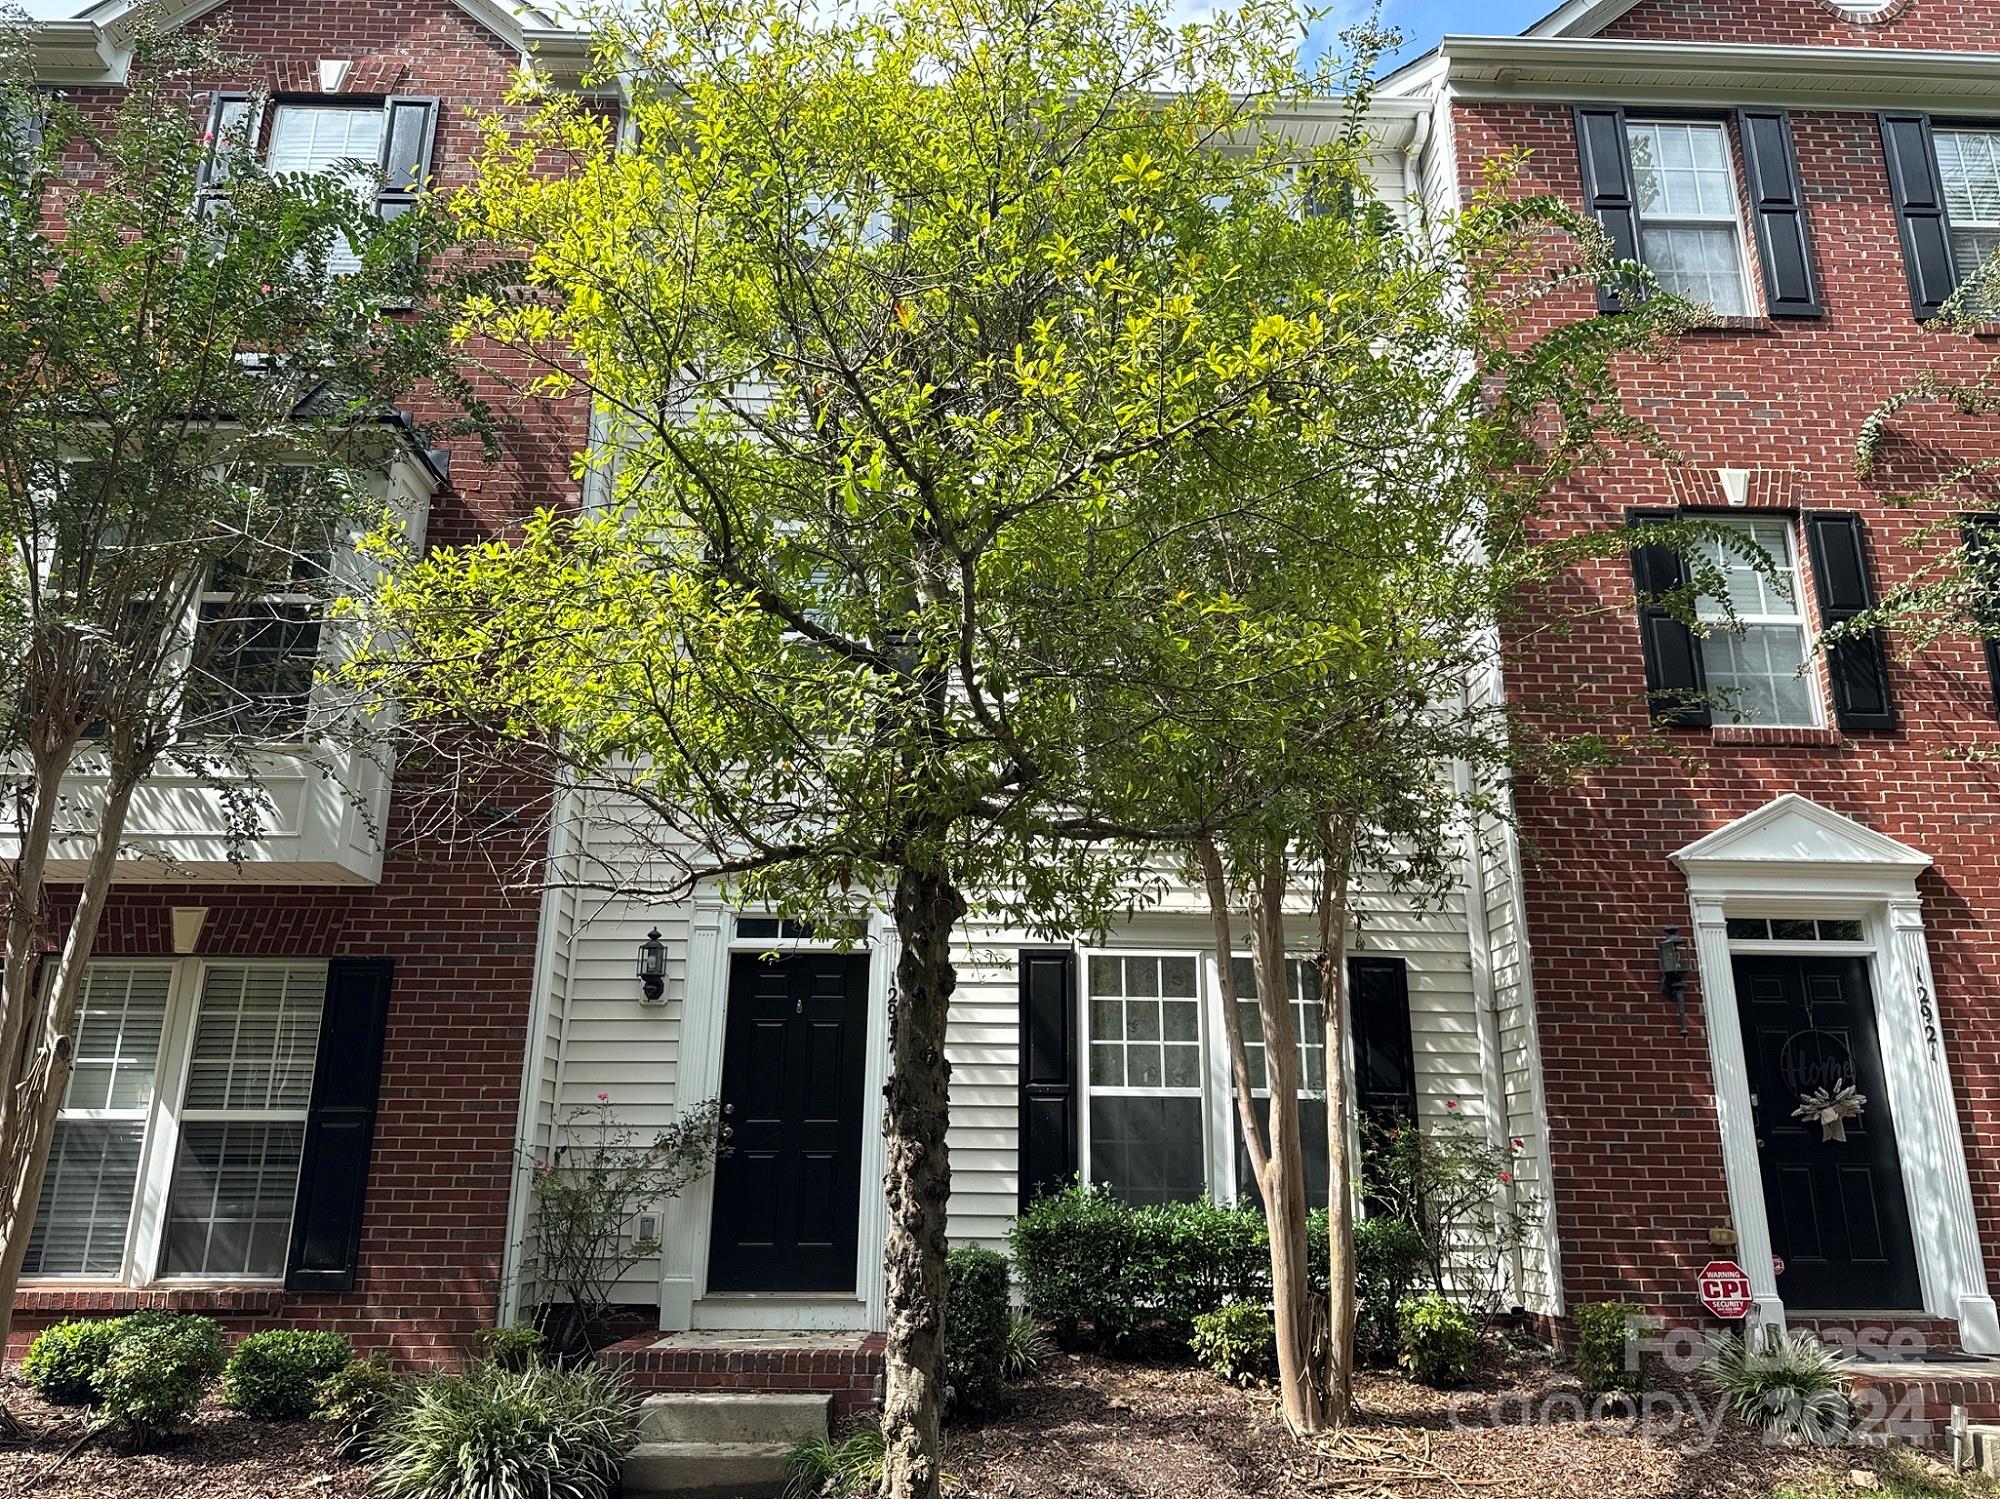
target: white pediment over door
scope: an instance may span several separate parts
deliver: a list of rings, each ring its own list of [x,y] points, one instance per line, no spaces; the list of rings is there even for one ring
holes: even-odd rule
[[[1787,794],[1676,851],[1670,859],[1691,875],[1708,868],[1757,869],[1809,877],[1814,870],[1851,875],[1870,873],[1911,881],[1932,863],[1926,854],[1798,794]]]

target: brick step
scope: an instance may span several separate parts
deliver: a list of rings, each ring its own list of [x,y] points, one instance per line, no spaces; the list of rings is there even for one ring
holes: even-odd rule
[[[831,1421],[837,1426],[876,1403],[883,1364],[884,1337],[878,1333],[701,1332],[649,1333],[599,1350],[598,1363],[620,1371],[641,1394],[767,1392],[827,1395],[831,1400]]]
[[[1963,1439],[1954,1436],[1955,1430],[1981,1426],[2000,1426],[2000,1359],[1977,1358],[1959,1354],[1915,1362],[1857,1359],[1849,1364],[1850,1390],[1864,1434],[1884,1440],[1901,1440],[1951,1457]]]

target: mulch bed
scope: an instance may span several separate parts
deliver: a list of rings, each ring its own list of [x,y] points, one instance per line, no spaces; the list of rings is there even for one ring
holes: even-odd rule
[[[1455,1398],[1389,1375],[1367,1374],[1356,1383],[1361,1416],[1337,1437],[1296,1441],[1287,1435],[1272,1391],[1235,1389],[1202,1371],[1117,1364],[1079,1355],[1058,1355],[1024,1388],[1009,1416],[952,1435],[946,1461],[962,1499],[1301,1499],[1424,1496],[1531,1496],[1535,1499],[1765,1499],[1777,1485],[1845,1485],[1850,1465],[1868,1465],[1869,1454],[1774,1448],[1739,1423],[1726,1421],[1713,1441],[1684,1421],[1680,1430],[1643,1435],[1626,1425],[1575,1419],[1576,1384],[1546,1364],[1518,1363],[1493,1373]],[[1522,1401],[1552,1414],[1544,1422],[1519,1422]],[[1492,1416],[1494,1397],[1503,1397],[1499,1426]]]
[[[0,1446],[0,1497],[17,1499],[291,1499],[291,1495],[345,1499],[365,1492],[365,1470],[335,1457],[331,1436],[316,1423],[252,1421],[209,1401],[201,1408],[194,1431],[158,1451],[128,1454],[95,1440],[63,1459],[85,1428],[82,1410],[47,1405],[12,1376],[0,1377],[0,1402],[26,1429],[29,1444]]]

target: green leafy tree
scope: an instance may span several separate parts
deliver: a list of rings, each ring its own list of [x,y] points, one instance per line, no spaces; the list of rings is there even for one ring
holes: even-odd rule
[[[436,317],[381,314],[412,299],[416,252],[435,234],[425,214],[378,222],[368,196],[341,179],[268,177],[245,139],[203,140],[207,86],[229,66],[213,44],[149,35],[141,39],[130,84],[108,110],[87,112],[32,86],[26,24],[18,14],[0,37],[0,106],[8,122],[0,194],[0,762],[6,855],[0,876],[5,965],[0,997],[0,1333],[5,1331],[66,1083],[83,974],[120,858],[134,794],[157,769],[195,777],[221,797],[237,841],[252,834],[262,809],[256,779],[270,740],[298,741],[311,666],[267,667],[276,637],[315,639],[340,580],[335,560],[346,536],[382,526],[382,467],[403,429],[387,414],[420,379],[462,391]],[[51,869],[79,858],[56,893]]]
[[[1379,212],[1320,217],[1274,239],[1270,253],[1326,307],[1329,357],[1312,368],[1308,395],[1261,423],[1191,444],[1114,526],[1120,594],[1133,622],[1107,653],[1069,668],[1087,719],[1144,726],[1088,758],[1085,801],[1118,827],[1178,847],[1190,877],[1207,893],[1218,954],[1247,937],[1255,1001],[1240,993],[1235,963],[1219,963],[1223,1014],[1242,1133],[1269,1224],[1281,1393],[1290,1424],[1311,1431],[1347,1417],[1354,1349],[1354,1163],[1349,1157],[1347,946],[1370,884],[1430,902],[1452,898],[1473,845],[1506,818],[1505,781],[1521,765],[1563,774],[1607,754],[1606,740],[1543,714],[1527,729],[1512,720],[1497,684],[1499,639],[1559,632],[1564,608],[1546,586],[1581,560],[1630,548],[1630,533],[1568,534],[1556,521],[1565,483],[1612,444],[1654,442],[1619,403],[1620,359],[1665,349],[1691,311],[1651,287],[1638,266],[1612,264],[1598,227],[1555,201],[1514,195],[1504,163],[1466,210],[1399,235]],[[1305,1164],[1300,1137],[1300,1001],[1324,1046],[1330,1163],[1330,1297],[1309,1302]],[[1596,280],[1624,282],[1632,310],[1617,319],[1550,317]],[[1315,163],[1321,193],[1350,200],[1364,189],[1339,158]],[[1254,1002],[1264,1067],[1252,1071],[1242,1014]],[[1696,563],[1682,611],[1716,582],[1714,565]],[[1675,548],[1693,548],[1708,533],[1685,527],[1651,533]],[[1503,1194],[1498,1170],[1479,1190]]]

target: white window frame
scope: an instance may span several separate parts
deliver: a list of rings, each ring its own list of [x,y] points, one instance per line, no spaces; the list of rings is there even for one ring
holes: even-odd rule
[[[1701,229],[1729,228],[1734,245],[1738,279],[1742,294],[1740,311],[1715,310],[1718,316],[1755,316],[1759,314],[1737,181],[1737,164],[1730,128],[1722,121],[1637,117],[1628,117],[1626,126],[1628,167],[1633,179],[1632,209],[1638,238],[1637,249],[1642,263],[1650,264],[1645,258],[1645,234],[1648,227],[1664,229],[1684,228]],[[1631,151],[1630,135],[1633,127],[1691,127],[1716,131],[1721,143],[1729,205],[1727,214],[1707,215],[1676,214],[1671,216],[1648,214],[1641,206],[1637,183],[1638,164]]]
[[[1946,223],[1948,252],[1951,256],[1955,283],[1962,284],[1981,267],[1961,265],[1956,245],[1950,242],[1957,232],[1970,232],[1993,236],[1995,247],[1989,254],[2000,253],[2000,218],[1976,219],[1955,214],[1949,205],[1950,194],[1945,183],[1942,153],[1938,153],[1940,200]],[[1995,163],[1996,188],[2000,190],[2000,125],[1982,126],[1961,126],[1933,127],[1933,150],[1941,137],[1977,136],[1989,140]]]
[[[154,959],[105,957],[106,966],[171,968],[166,1014],[140,1150],[137,1183],[116,1285],[132,1288],[228,1285],[283,1285],[283,1268],[276,1274],[167,1274],[162,1270],[169,1203],[183,1124],[203,1122],[306,1122],[308,1109],[190,1109],[185,1106],[201,995],[210,969],[292,969],[327,966],[325,959],[219,958]],[[107,1284],[102,1274],[40,1274],[23,1278],[24,1284],[50,1285]],[[82,1120],[111,1116],[102,1111],[65,1111],[58,1117]],[[129,1119],[136,1111],[116,1111],[116,1118]]]
[[[1714,633],[1731,633],[1730,626],[1797,626],[1801,643],[1801,679],[1806,685],[1811,716],[1807,722],[1762,722],[1754,720],[1733,721],[1728,727],[1753,728],[1824,728],[1827,724],[1825,696],[1813,649],[1814,622],[1806,601],[1798,522],[1790,513],[1772,512],[1764,514],[1709,516],[1704,518],[1742,530],[1754,540],[1754,524],[1762,520],[1780,529],[1788,551],[1783,560],[1789,567],[1795,613],[1787,614],[1737,612],[1732,620],[1705,595],[1695,601],[1695,616],[1703,628],[1697,640],[1705,676],[1709,673],[1708,643]]]
[[[1226,1177],[1218,1173],[1219,1152],[1233,1148],[1227,1132],[1218,1130],[1216,1116],[1216,1063],[1219,1058],[1223,1078],[1228,1076],[1226,1049],[1212,1040],[1221,1034],[1211,954],[1198,948],[1170,946],[1080,947],[1075,1019],[1077,1043],[1078,1172],[1083,1183],[1094,1183],[1091,1097],[1099,1092],[1108,1097],[1196,1097],[1200,1104],[1205,1185],[1211,1200],[1219,1200]],[[1128,958],[1187,959],[1194,963],[1199,1085],[1195,1088],[1171,1087],[1098,1086],[1091,1079],[1090,963]]]

